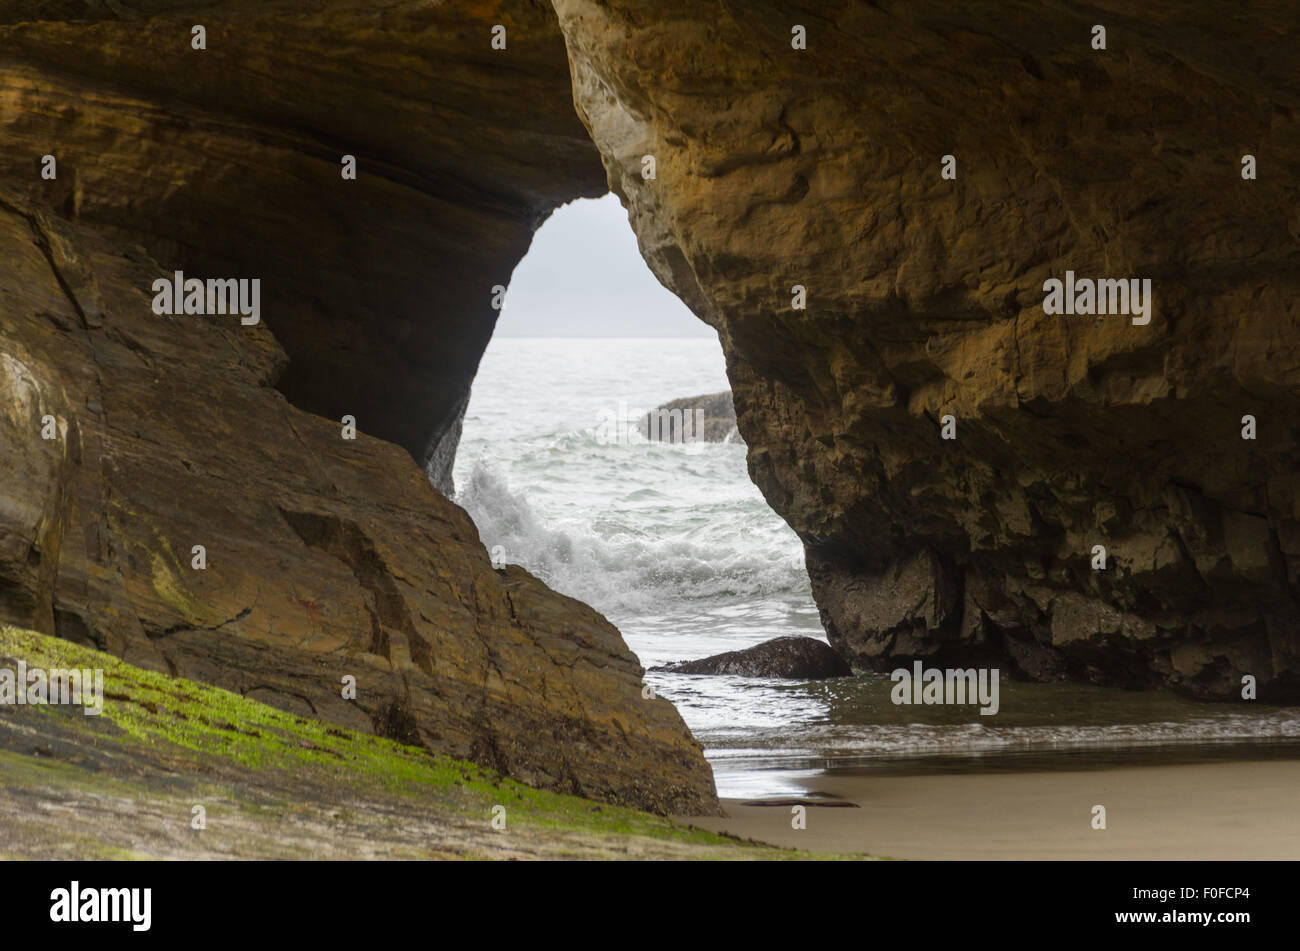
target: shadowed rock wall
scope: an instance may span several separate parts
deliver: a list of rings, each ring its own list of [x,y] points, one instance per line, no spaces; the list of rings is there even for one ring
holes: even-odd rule
[[[1258,677],[1262,697],[1300,699],[1300,414],[1300,305],[1300,87],[1295,69],[1299,22],[1292,4],[939,2],[673,2],[555,0],[570,54],[576,100],[655,273],[721,334],[753,480],[804,540],[813,589],[832,643],[858,665],[886,671],[915,656],[945,664],[992,663],[1034,679],[1076,678],[1132,686],[1171,685],[1202,696],[1237,697],[1245,673]],[[1155,316],[1143,327],[1124,317],[1045,316],[1043,282],[1069,270],[1084,278],[1151,278]],[[1242,180],[1242,155],[1257,156],[1258,180]],[[1242,440],[1243,415],[1257,418],[1258,439]],[[1107,26],[1107,49],[1092,48],[1093,25]],[[957,179],[941,178],[942,156],[956,158]],[[955,417],[956,440],[941,439],[943,416]],[[642,156],[656,156],[655,179],[642,178]],[[1091,568],[1095,545],[1108,550],[1105,570]],[[806,28],[806,50],[792,48],[794,26]],[[793,286],[806,288],[807,309],[794,309]]]
[[[417,460],[439,462],[432,475],[445,485],[469,385],[493,328],[492,285],[506,284],[535,227],[558,202],[605,192],[601,164],[573,109],[562,40],[549,7],[539,2],[358,4],[338,2],[0,3],[0,618],[101,647],[149,668],[208,681],[275,705],[477,760],[530,783],[663,811],[714,811],[717,797],[700,749],[669,702],[642,698],[640,666],[615,629],[588,607],[553,593],[518,567],[494,572],[470,518],[431,487]],[[152,282],[179,269],[191,277],[261,279],[263,323],[245,327],[236,317],[158,316],[151,310]],[[490,48],[493,25],[507,26],[507,50]],[[192,24],[206,26],[206,51],[191,48]],[[41,156],[56,155],[57,179],[41,178]],[[341,439],[344,414],[356,417],[359,438]],[[356,181],[341,176],[345,153],[358,160]],[[343,676],[357,678],[356,701],[341,697]],[[207,568],[193,568],[193,545],[206,547]],[[56,420],[57,439],[41,438],[44,417]]]

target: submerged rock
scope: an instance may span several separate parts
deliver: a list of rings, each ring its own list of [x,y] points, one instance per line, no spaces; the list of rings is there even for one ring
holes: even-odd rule
[[[674,663],[651,669],[678,673],[818,680],[851,675],[850,666],[828,644],[813,638],[798,636],[776,638],[744,650],[727,652],[697,660]]]

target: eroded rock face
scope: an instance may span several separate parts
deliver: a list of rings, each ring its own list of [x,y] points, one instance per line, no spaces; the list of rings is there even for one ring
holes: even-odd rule
[[[1300,497],[1295,426],[1300,139],[1293,25],[1282,7],[1147,2],[1139,12],[1084,13],[1033,4],[682,2],[568,0],[366,5],[340,0],[0,3],[0,476],[0,617],[278,704],[475,759],[533,783],[674,812],[716,808],[707,765],[671,705],[641,699],[638,664],[605,620],[519,571],[494,572],[467,516],[428,486],[423,466],[445,487],[469,383],[494,325],[493,286],[506,283],[536,224],[559,202],[613,186],[625,198],[644,253],[662,280],[721,333],[753,479],[804,540],[815,593],[833,644],[855,663],[885,669],[918,655],[961,667],[985,660],[1042,679],[1066,676],[1230,697],[1249,672],[1266,700],[1296,696]],[[152,314],[150,283],[176,268],[192,276],[260,278],[264,324]],[[1152,323],[1044,316],[1041,286],[1065,273],[1154,280]],[[1111,19],[1107,52],[1088,45],[1094,18]],[[1258,155],[1259,180],[1241,180],[1239,158]],[[356,703],[338,696],[342,675],[358,677]],[[341,416],[355,416],[361,437],[340,440]],[[39,178],[44,153],[58,157],[58,179]],[[1258,419],[1259,439],[1239,438],[1245,414]],[[193,24],[207,27],[207,50],[190,48]],[[791,49],[792,25],[807,27],[808,49]],[[507,27],[507,50],[488,45],[495,24]],[[945,154],[957,157],[957,180],[939,177]],[[341,178],[342,156],[358,158],[357,180]],[[958,439],[940,439],[942,416],[955,417]],[[807,289],[807,310],[791,308],[793,285]],[[207,569],[192,568],[193,545],[206,547]],[[642,179],[644,155],[657,156],[657,177]]]
[[[915,656],[946,665],[995,664],[1035,679],[1070,677],[1131,686],[1169,685],[1206,697],[1237,697],[1248,673],[1266,698],[1300,700],[1300,393],[1300,136],[1295,17],[1279,4],[1240,9],[1228,20],[1217,5],[1166,1],[1088,11],[1034,3],[856,2],[658,2],[652,13],[635,0],[554,0],[570,55],[576,100],[655,273],[721,334],[752,478],[804,540],[813,587],[831,642],[855,663],[885,671]],[[1072,269],[1080,276],[1153,280],[1152,321],[1044,315],[1043,283]],[[1257,156],[1259,179],[1242,180],[1242,155]],[[1108,26],[1107,50],[1091,48],[1094,23]],[[1245,415],[1258,420],[1258,440],[1242,440]],[[807,49],[792,49],[793,26],[806,27]],[[941,178],[943,156],[956,158],[957,179]],[[941,439],[942,417],[954,417],[957,439]],[[656,156],[656,178],[642,178],[643,155]],[[792,307],[795,284],[807,290],[806,310]],[[1092,569],[1096,545],[1106,548],[1106,568]]]
[[[726,675],[794,679],[825,679],[850,675],[852,671],[843,658],[825,643],[813,638],[800,636],[775,638],[744,650],[727,652],[700,659],[669,664],[656,669],[677,673],[707,675]]]
[[[444,485],[469,384],[493,327],[492,285],[506,283],[536,224],[560,201],[605,191],[600,163],[573,110],[562,40],[550,9],[539,3],[450,4],[248,3],[35,4],[0,2],[0,476],[0,619],[103,648],[142,666],[216,684],[267,703],[481,762],[528,783],[665,812],[708,812],[717,808],[709,767],[671,703],[642,698],[641,668],[614,628],[588,607],[552,592],[523,570],[494,571],[467,514],[432,489],[419,461]],[[177,269],[194,278],[260,278],[263,323],[242,327],[237,317],[155,316],[151,283]],[[508,50],[490,50],[491,27],[508,26]],[[191,24],[207,26],[207,50],[191,50]],[[39,177],[43,154],[57,156],[57,179]],[[356,181],[341,177],[342,155],[358,158]],[[343,440],[342,416],[356,417],[358,438]],[[342,697],[343,677],[356,677],[356,701]],[[42,439],[43,418],[54,419],[56,438]],[[194,546],[202,545],[207,568],[194,567]]]
[[[642,698],[640,666],[613,627],[589,607],[554,593],[521,569],[493,570],[469,516],[435,491],[404,449],[365,435],[343,441],[339,424],[294,408],[269,384],[285,356],[267,329],[241,327],[236,319],[153,316],[145,289],[159,266],[147,257],[123,254],[116,244],[13,200],[0,200],[0,238],[7,252],[0,270],[0,370],[7,415],[0,418],[7,504],[0,511],[0,614],[115,653],[136,664],[223,686],[253,699],[484,763],[532,784],[665,811],[712,809],[715,801],[708,766],[670,703]],[[42,440],[40,419],[53,417],[60,437]],[[356,701],[342,697],[343,677],[356,678]],[[203,545],[207,568],[195,570],[193,545]],[[82,279],[62,287],[57,275],[74,273]]]
[[[266,321],[291,359],[275,384],[295,405],[331,419],[352,414],[362,429],[438,464],[435,477],[445,485],[470,384],[495,322],[492,287],[507,284],[537,225],[561,202],[606,192],[600,163],[572,108],[564,47],[551,11],[542,2],[369,4],[312,0],[225,0],[219,3],[149,0],[124,5],[0,0],[0,48],[6,57],[0,106],[0,177],[58,213],[108,229],[126,244],[140,244],[164,266],[202,277],[234,275],[262,278]],[[57,181],[40,180],[38,160],[52,151],[60,162]],[[491,29],[506,26],[507,50],[490,49]],[[341,177],[343,155],[357,158],[356,181]],[[206,50],[192,49],[192,26],[206,29]]]

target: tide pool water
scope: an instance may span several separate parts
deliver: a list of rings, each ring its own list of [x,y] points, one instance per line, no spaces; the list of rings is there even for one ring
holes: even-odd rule
[[[609,438],[611,418],[637,415],[672,399],[713,393],[729,388],[721,348],[714,339],[543,338],[497,337],[486,351],[475,382],[455,468],[456,499],[473,517],[489,550],[528,569],[555,589],[594,606],[616,625],[645,667],[744,648],[777,636],[799,634],[825,639],[804,570],[800,539],[769,507],[748,476],[743,443],[673,444]],[[1002,683],[998,715],[981,718],[976,707],[897,706],[891,702],[888,676],[867,674],[820,683],[651,673],[646,680],[675,705],[706,750],[722,796],[751,796],[799,791],[794,779],[827,768],[1027,768],[1066,754],[1076,765],[1166,756],[1209,758],[1235,753],[1293,755],[1300,749],[1300,711],[1252,704],[1200,704],[1162,692],[1132,692],[1069,684]]]

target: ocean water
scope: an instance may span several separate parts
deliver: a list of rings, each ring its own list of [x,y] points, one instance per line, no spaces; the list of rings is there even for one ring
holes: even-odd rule
[[[748,647],[774,637],[795,634],[825,638],[804,570],[801,543],[748,478],[742,442],[670,445],[634,438],[611,440],[612,421],[636,416],[668,400],[728,389],[723,355],[716,339],[543,338],[497,337],[486,351],[475,382],[454,473],[458,502],[471,514],[488,549],[534,573],[553,588],[593,605],[616,625],[645,667]],[[976,707],[894,705],[887,676],[868,674],[816,683],[732,677],[703,677],[650,671],[646,680],[675,704],[707,752],[722,796],[755,796],[798,792],[797,779],[827,769],[911,770],[1087,767],[1127,762],[1300,755],[1300,710],[1251,704],[1200,704],[1162,692],[1131,692],[1080,685],[1001,682],[999,714],[981,717]]]

